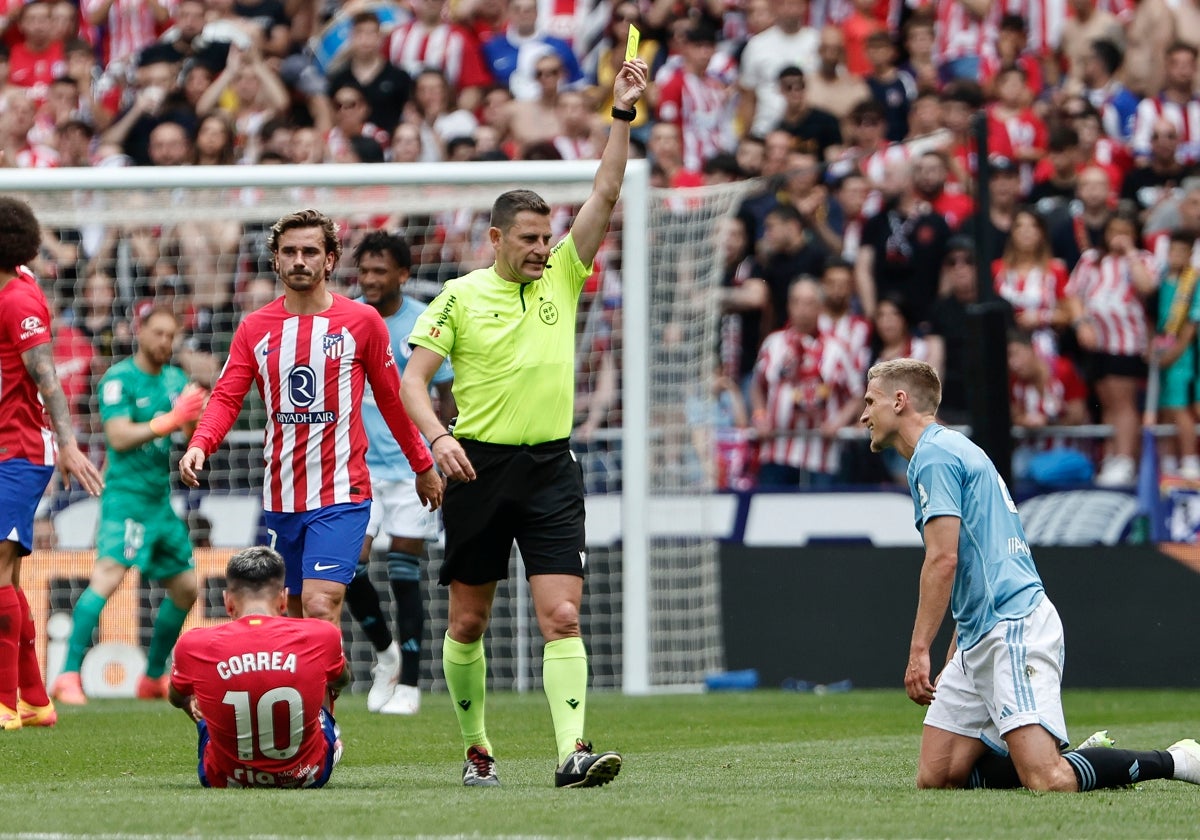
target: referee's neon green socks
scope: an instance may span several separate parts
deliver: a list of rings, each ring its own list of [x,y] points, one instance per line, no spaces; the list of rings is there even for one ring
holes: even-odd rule
[[[62,671],[76,673],[80,671],[83,659],[92,642],[94,633],[99,623],[101,613],[108,599],[95,592],[89,585],[79,597],[72,614],[72,628],[67,652]]]
[[[587,653],[581,637],[568,637],[545,643],[543,657],[543,676],[544,690],[549,703],[554,727],[559,763],[563,762],[576,749],[576,741],[583,739],[588,674]]]
[[[467,644],[456,642],[446,634],[443,643],[443,670],[464,743],[464,752],[477,745],[482,747],[492,756],[492,748],[487,738],[485,726],[486,660],[482,638]]]
[[[165,671],[166,660],[179,636],[190,609],[181,609],[168,596],[160,603],[154,622],[151,639],[147,655],[147,664],[146,677],[150,679],[159,679]]]

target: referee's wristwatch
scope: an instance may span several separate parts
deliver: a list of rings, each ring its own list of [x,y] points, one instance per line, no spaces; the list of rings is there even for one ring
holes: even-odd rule
[[[611,110],[611,115],[613,119],[631,122],[636,119],[637,115],[636,107],[631,107],[627,110],[618,107],[614,105]]]

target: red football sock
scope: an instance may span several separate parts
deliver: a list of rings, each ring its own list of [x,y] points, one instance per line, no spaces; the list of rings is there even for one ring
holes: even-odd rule
[[[23,618],[20,635],[18,661],[18,679],[20,698],[33,706],[44,706],[50,704],[37,655],[35,642],[36,636],[36,629],[25,593],[22,589],[16,589]]]
[[[14,586],[8,585],[0,588],[0,704],[15,711],[17,702],[18,672],[18,651],[21,627],[21,605]]]

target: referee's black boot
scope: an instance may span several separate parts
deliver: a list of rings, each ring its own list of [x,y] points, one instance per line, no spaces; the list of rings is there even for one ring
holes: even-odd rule
[[[618,753],[611,751],[598,753],[593,752],[592,743],[577,740],[576,748],[555,771],[555,786],[574,788],[590,787],[603,785],[613,780],[621,770],[622,758]]]

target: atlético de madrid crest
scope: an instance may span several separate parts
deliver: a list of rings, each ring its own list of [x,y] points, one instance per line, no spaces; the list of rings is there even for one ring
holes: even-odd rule
[[[323,335],[323,349],[324,353],[329,359],[334,360],[340,359],[344,355],[345,349],[344,335],[340,333],[332,333]]]

